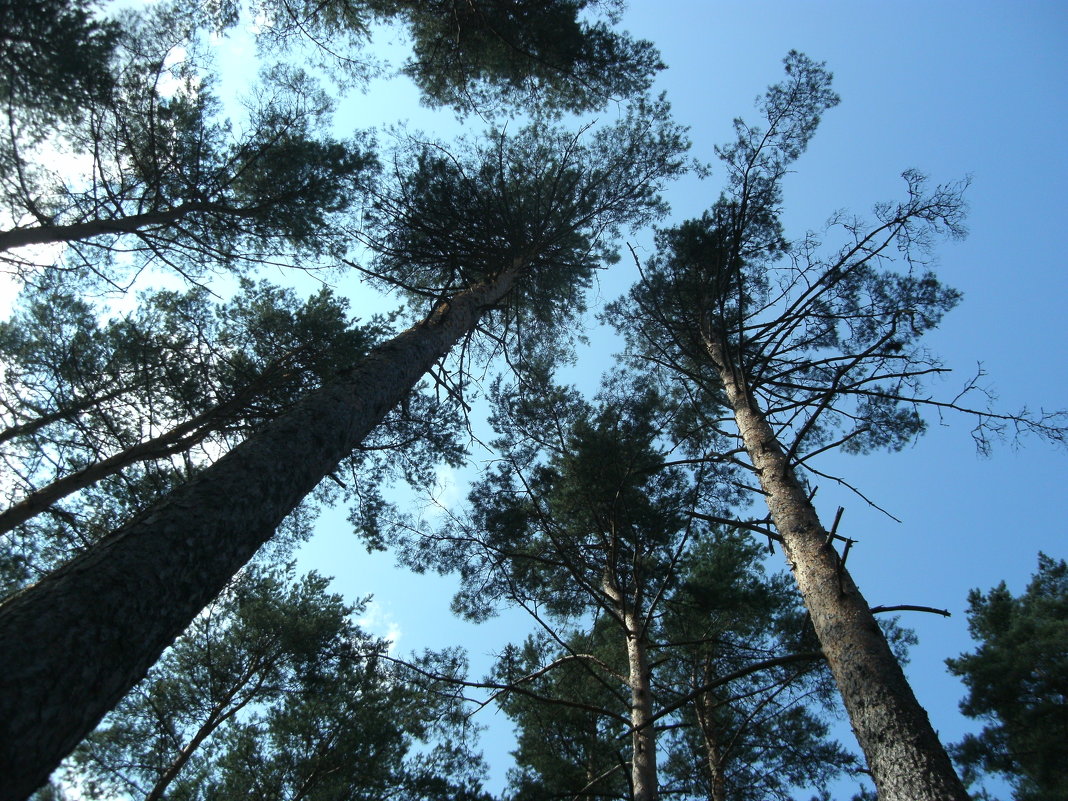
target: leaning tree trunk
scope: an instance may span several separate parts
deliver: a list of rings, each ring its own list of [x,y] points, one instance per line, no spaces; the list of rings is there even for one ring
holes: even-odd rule
[[[62,225],[43,225],[12,229],[0,232],[0,251],[33,245],[63,244],[101,236],[133,233],[149,227],[168,227],[195,213],[210,212],[234,218],[254,217],[255,211],[208,203],[187,203],[168,210],[122,216],[111,219],[94,219]]]
[[[329,385],[312,394],[193,479],[75,559],[0,604],[0,801],[21,801],[41,785],[56,766],[105,715],[141,679],[163,651],[270,537],[287,514],[407,395],[426,371],[475,325],[482,311],[506,296],[520,269],[518,262],[493,282],[475,287],[439,305],[426,320],[379,347]]]
[[[969,797],[866,602],[839,557],[764,414],[750,400],[746,384],[732,368],[721,344],[711,343],[707,346],[731,404],[742,441],[759,478],[772,518],[830,668],[838,686],[855,733],[868,762],[880,801],[968,801]]]

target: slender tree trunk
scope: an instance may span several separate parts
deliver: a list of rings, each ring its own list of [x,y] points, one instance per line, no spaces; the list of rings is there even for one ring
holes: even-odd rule
[[[764,414],[751,403],[744,383],[733,370],[720,343],[708,343],[708,349],[722,381],[745,448],[758,476],[773,520],[827,660],[840,691],[854,731],[865,754],[881,801],[968,801],[968,795],[865,601],[840,559]]]
[[[169,787],[203,742],[215,732],[220,726],[239,712],[248,704],[256,699],[256,692],[263,684],[262,674],[251,692],[247,693],[243,700],[227,708],[252,676],[247,674],[241,684],[231,687],[222,700],[215,705],[208,719],[202,723],[195,734],[185,746],[181,748],[177,756],[159,777],[143,801],[160,801]]]
[[[715,720],[715,710],[716,702],[711,690],[699,694],[694,700],[696,715],[705,749],[710,778],[709,801],[726,801],[726,780],[724,767],[725,757],[720,746]],[[701,680],[702,684],[709,684],[710,675],[706,668],[702,673]]]
[[[653,702],[651,690],[651,671],[648,660],[647,644],[643,631],[644,620],[632,613],[627,613],[624,618],[627,626],[627,645],[629,676],[631,691],[632,753],[632,783],[633,801],[656,801],[658,793],[655,733],[653,718]]]
[[[331,384],[312,394],[193,479],[77,558],[0,604],[0,801],[21,801],[45,781],[52,770],[149,669],[161,653],[272,535],[281,521],[408,393],[429,368],[474,327],[482,311],[506,296],[522,266],[519,261],[492,283],[474,287],[439,305],[426,320],[381,346]]]

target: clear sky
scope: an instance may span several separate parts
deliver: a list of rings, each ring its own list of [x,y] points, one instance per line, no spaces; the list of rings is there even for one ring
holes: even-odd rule
[[[729,140],[732,117],[752,115],[754,98],[782,76],[781,59],[791,48],[828,63],[843,104],[831,111],[786,186],[788,236],[819,228],[836,209],[866,213],[874,202],[902,197],[901,171],[917,167],[938,183],[972,175],[968,239],[939,246],[939,275],[965,297],[929,343],[957,372],[934,390],[950,397],[981,362],[1005,409],[1068,408],[1068,271],[1063,247],[1068,222],[1068,124],[1068,5],[1060,2],[716,2],[632,0],[623,23],[633,34],[656,42],[668,67],[657,85],[668,93],[678,119],[690,127],[697,157],[713,160],[712,146]],[[1004,443],[989,460],[975,456],[968,419],[936,420],[921,442],[899,454],[836,458],[830,465],[904,522],[895,523],[855,498],[821,485],[816,501],[825,520],[846,506],[840,532],[858,540],[848,564],[871,605],[918,604],[950,609],[951,619],[912,613],[902,620],[921,636],[907,670],[916,692],[946,742],[979,727],[956,712],[964,690],[944,669],[944,660],[971,647],[963,613],[970,588],[988,589],[1003,579],[1018,593],[1035,570],[1037,552],[1068,558],[1068,525],[1065,521],[1068,456],[1030,440],[1017,450]],[[399,632],[398,651],[463,643],[471,650],[477,673],[488,665],[485,657],[521,635],[522,618],[510,617],[477,628],[451,620],[448,609],[452,582],[393,570],[390,555],[365,556],[340,517],[327,516],[301,562],[338,578],[335,587],[353,597],[375,594],[375,633]],[[421,126],[452,126],[414,108],[403,87],[393,87],[353,101],[352,108],[412,118]],[[685,181],[670,192],[674,221],[701,214],[718,196],[720,175]],[[507,768],[508,728],[495,724],[485,745],[497,789]],[[579,355],[583,374],[597,375],[615,346],[593,330],[591,348]],[[636,275],[624,261],[603,280],[595,307],[621,293]],[[638,248],[648,244],[648,234],[633,238]]]

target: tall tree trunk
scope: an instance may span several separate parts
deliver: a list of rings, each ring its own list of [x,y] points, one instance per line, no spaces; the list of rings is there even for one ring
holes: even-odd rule
[[[427,319],[379,347],[333,383],[312,394],[188,483],[75,559],[0,604],[0,801],[21,801],[45,781],[52,770],[149,669],[162,652],[270,537],[284,517],[407,395],[423,374],[475,325],[482,311],[506,296],[522,266],[518,261],[491,283],[477,286],[439,305]]]
[[[839,557],[764,414],[750,400],[746,384],[731,365],[722,343],[708,342],[707,347],[724,386],[744,446],[757,473],[772,518],[830,668],[838,686],[858,741],[864,752],[881,801],[968,801],[969,797],[931,725],[925,710],[920,706],[869,607]]]
[[[647,643],[644,634],[644,621],[637,614],[627,613],[624,617],[627,627],[627,646],[629,677],[631,692],[632,755],[632,783],[633,801],[656,801],[658,794],[655,733],[651,687],[651,671],[648,660]]]
[[[694,699],[695,711],[705,749],[710,778],[709,801],[726,801],[725,750],[720,746],[719,735],[715,719],[716,698],[710,690],[697,695]],[[706,662],[701,672],[700,683],[703,686],[710,683],[711,673]]]

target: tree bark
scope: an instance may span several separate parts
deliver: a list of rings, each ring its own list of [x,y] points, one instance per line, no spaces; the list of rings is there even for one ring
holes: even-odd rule
[[[880,801],[968,801],[968,795],[868,606],[843,564],[764,414],[751,401],[744,381],[733,368],[721,342],[705,343],[722,381],[745,448],[754,467],[785,552],[876,785]]]
[[[632,801],[656,801],[658,794],[655,733],[651,687],[651,669],[648,662],[647,643],[643,633],[644,623],[637,614],[629,613],[624,616],[627,627],[627,645],[629,677],[631,692],[632,756]]]
[[[35,490],[0,514],[0,536],[48,509],[62,499],[136,463],[162,458],[185,450],[201,442],[217,429],[217,424],[221,418],[220,406],[210,410],[160,436],[137,444],[56,480],[45,486]]]
[[[214,212],[234,217],[249,217],[255,214],[255,210],[234,208],[208,203],[187,203],[165,211],[142,213],[107,219],[94,219],[62,225],[44,225],[11,229],[0,233],[0,252],[30,245],[48,245],[83,240],[98,236],[131,233],[152,226],[168,226],[190,214],[200,212]]]
[[[710,778],[709,801],[726,801],[725,752],[720,748],[719,733],[716,728],[715,716],[716,699],[709,690],[697,695],[694,699],[696,715],[705,749]],[[706,663],[703,667],[700,681],[704,685],[708,685],[710,676]]]
[[[143,677],[162,652],[270,537],[284,517],[407,395],[423,374],[475,325],[483,311],[506,295],[523,267],[518,260],[491,283],[476,286],[439,305],[427,319],[379,347],[329,385],[312,394],[187,483],[80,556],[0,604],[0,801],[21,801],[41,785],[56,766],[100,720]]]

